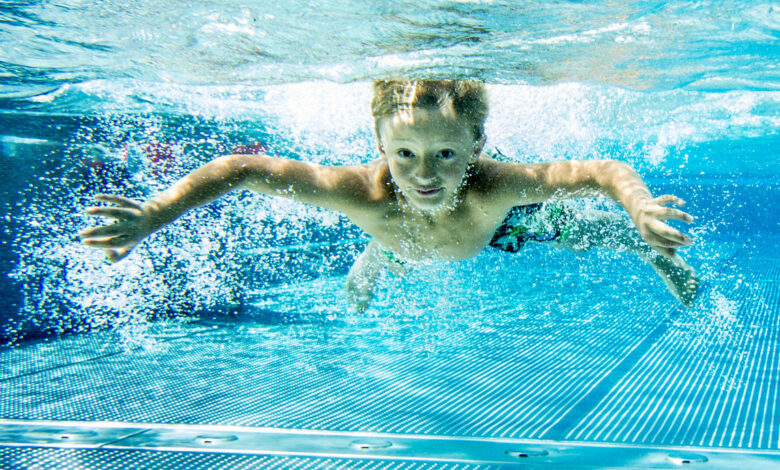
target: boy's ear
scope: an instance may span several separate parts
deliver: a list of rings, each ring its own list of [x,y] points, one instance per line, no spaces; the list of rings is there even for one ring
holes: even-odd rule
[[[481,138],[474,142],[474,150],[472,156],[471,161],[476,161],[482,153],[482,149],[483,149],[486,142],[486,137],[484,134]]]
[[[381,140],[377,136],[377,144],[379,153],[383,156],[385,156],[385,149],[383,144]]]

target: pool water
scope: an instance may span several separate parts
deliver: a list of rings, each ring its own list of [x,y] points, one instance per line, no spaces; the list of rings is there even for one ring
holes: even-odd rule
[[[709,468],[775,468],[780,465],[780,258],[780,178],[780,81],[777,70],[780,6],[761,2],[601,2],[533,2],[520,9],[512,2],[292,2],[251,5],[236,1],[190,4],[147,0],[127,5],[109,1],[7,2],[0,6],[0,204],[5,215],[0,240],[0,468],[502,468],[521,464],[570,468],[670,468],[699,462]],[[576,254],[531,244],[516,255],[489,249],[467,262],[420,264],[406,277],[382,276],[373,305],[363,315],[350,311],[342,292],[346,272],[367,241],[366,235],[338,214],[276,198],[235,192],[159,231],[122,262],[109,266],[98,252],[79,245],[76,232],[97,222],[82,214],[98,191],[145,199],[205,162],[232,151],[258,152],[327,164],[353,164],[377,158],[368,106],[372,79],[400,74],[485,80],[491,99],[487,141],[515,161],[611,158],[631,163],[655,194],[673,193],[685,199],[695,223],[675,225],[695,237],[694,245],[680,252],[702,277],[701,295],[693,309],[683,309],[649,267],[632,255],[594,251]],[[586,199],[575,204],[621,212],[610,200]]]

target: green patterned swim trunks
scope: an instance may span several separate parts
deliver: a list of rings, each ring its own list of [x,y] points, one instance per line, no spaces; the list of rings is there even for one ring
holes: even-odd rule
[[[570,234],[573,211],[566,204],[561,201],[554,200],[536,204],[516,206],[511,209],[502,223],[496,231],[489,245],[496,248],[513,253],[518,252],[526,241],[549,242],[561,240],[565,240]]]
[[[526,241],[549,242],[563,240],[569,236],[574,212],[564,201],[552,200],[547,202],[513,207],[495,233],[489,245],[507,252],[518,252]],[[491,158],[502,161],[511,161],[498,148],[485,151]]]

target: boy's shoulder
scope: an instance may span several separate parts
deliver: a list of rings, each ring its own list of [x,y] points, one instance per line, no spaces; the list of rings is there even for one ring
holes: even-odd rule
[[[484,196],[485,200],[497,205],[502,206],[509,204],[510,207],[517,204],[517,194],[520,186],[525,185],[525,179],[519,176],[528,165],[523,163],[517,162],[502,161],[491,158],[489,154],[483,154],[474,165],[467,181],[468,192],[476,196]]]
[[[493,158],[488,154],[483,153],[475,163],[471,173],[474,177],[473,183],[478,183],[482,186],[493,189],[496,185],[503,184],[508,177],[527,165],[517,162],[512,162],[497,160]]]
[[[390,198],[392,191],[391,176],[387,162],[381,157],[376,159],[353,167],[355,171],[360,173],[366,190],[368,199],[378,202]]]

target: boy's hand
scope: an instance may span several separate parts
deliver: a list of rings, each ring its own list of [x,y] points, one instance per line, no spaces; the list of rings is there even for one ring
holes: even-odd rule
[[[676,249],[692,244],[693,240],[688,236],[675,229],[663,222],[664,220],[675,219],[689,223],[693,221],[693,217],[680,210],[666,207],[669,203],[681,206],[685,205],[684,200],[672,195],[664,195],[653,199],[648,199],[639,204],[635,214],[631,214],[634,221],[643,239],[656,251],[662,255],[669,258],[674,257]]]
[[[113,204],[113,205],[86,208],[86,213],[90,215],[105,217],[116,219],[114,223],[84,230],[78,233],[83,243],[88,246],[104,249],[109,261],[113,263],[122,259],[143,239],[156,229],[152,216],[139,202],[120,196],[104,194],[97,194],[94,199]]]
[[[345,285],[345,291],[348,303],[355,312],[359,313],[363,313],[367,308],[370,303],[373,296],[373,292],[374,284],[372,280],[362,279],[358,279],[350,272]]]
[[[363,313],[367,308],[373,296],[374,285],[379,272],[378,268],[371,262],[371,250],[370,245],[356,260],[348,273],[345,288],[348,304],[358,313]]]

